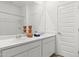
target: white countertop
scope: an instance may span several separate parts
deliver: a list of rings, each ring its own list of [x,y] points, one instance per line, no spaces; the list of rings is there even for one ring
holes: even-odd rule
[[[51,37],[51,36],[55,36],[57,34],[51,34],[45,33],[47,34],[44,34],[39,37],[34,37],[30,38],[26,37],[16,38],[12,38],[0,40],[0,49],[5,49],[5,48],[17,45],[25,43],[29,43],[33,41],[40,40],[44,38]]]

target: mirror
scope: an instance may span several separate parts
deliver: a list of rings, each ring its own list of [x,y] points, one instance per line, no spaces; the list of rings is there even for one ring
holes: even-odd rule
[[[55,6],[56,8],[56,3],[54,2],[49,2],[41,1],[43,2],[39,1],[38,2],[36,1],[8,1],[4,2],[6,1],[2,2],[0,0],[0,35],[12,35],[23,34],[23,26],[32,25],[33,30],[33,34],[35,31],[39,32],[43,32],[41,33],[46,32],[55,32],[56,28],[55,30],[54,27],[57,27],[53,24],[56,23],[56,17],[57,13],[56,10]],[[51,24],[53,27],[52,26],[50,30],[50,28]],[[53,6],[50,6],[51,5]]]
[[[33,33],[36,31],[41,33],[45,32],[45,5],[43,1],[38,1],[40,2],[35,1],[29,4],[29,24],[31,24],[33,28]]]
[[[11,1],[13,2],[9,1],[7,1],[1,2],[0,0],[0,35],[12,35],[23,34],[23,30],[22,29],[25,24],[26,26],[28,22],[28,26],[29,24],[32,25],[33,29],[33,33],[34,31],[38,31],[43,32],[45,28],[43,27],[45,27],[43,19],[44,17],[43,18],[43,13],[41,12],[45,11],[43,9],[43,2],[39,2],[29,1],[31,2],[23,1]],[[27,9],[28,7],[28,11]]]
[[[0,0],[0,35],[11,35],[22,34],[22,30],[23,22],[24,18],[23,20],[24,16],[22,16],[22,11],[20,7],[13,4],[11,3],[13,2],[7,2],[9,1],[4,2],[6,1],[2,2]]]

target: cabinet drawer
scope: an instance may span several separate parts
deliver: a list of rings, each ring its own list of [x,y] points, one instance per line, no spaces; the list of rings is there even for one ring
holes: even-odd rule
[[[43,41],[43,43],[46,43],[51,41],[55,41],[55,36],[51,36],[53,37],[45,38]]]
[[[8,49],[2,51],[2,56],[8,57],[13,56],[20,53],[30,49],[31,48],[36,47],[34,46],[40,45],[40,41],[35,41],[37,42],[31,42],[25,45],[23,45],[16,47]]]
[[[29,49],[33,48],[39,45],[41,45],[41,41],[38,41],[30,43],[29,42],[28,47]]]

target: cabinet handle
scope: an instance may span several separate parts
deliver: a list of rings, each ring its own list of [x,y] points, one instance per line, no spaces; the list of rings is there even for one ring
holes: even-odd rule
[[[62,33],[60,32],[57,33],[60,35],[62,35]]]
[[[79,33],[79,29],[78,27],[78,31]]]

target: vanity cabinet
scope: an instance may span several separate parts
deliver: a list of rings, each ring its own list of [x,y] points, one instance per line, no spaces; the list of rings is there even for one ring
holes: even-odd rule
[[[41,56],[41,41],[33,41],[35,42],[30,42],[27,44],[22,45],[15,47],[6,49],[2,51],[2,56],[5,57],[21,57],[19,56],[23,57],[32,56]],[[34,54],[35,54],[36,55],[34,55]]]
[[[27,43],[22,44],[13,46],[3,48],[1,51],[1,54],[0,55],[3,57],[48,57],[52,55],[54,52],[55,54],[55,36],[50,36],[52,37],[43,38],[39,40],[32,41]]]
[[[28,57],[28,52],[26,51],[23,52],[18,54],[12,57]]]
[[[23,52],[16,55],[13,57],[41,57],[41,50],[40,45],[36,47],[35,47]]]
[[[54,52],[55,54],[55,37],[51,37],[47,38],[42,41],[43,45],[42,47],[43,49],[43,57],[47,57],[51,56]]]
[[[28,57],[41,57],[41,50],[40,46],[38,46],[28,51]]]

